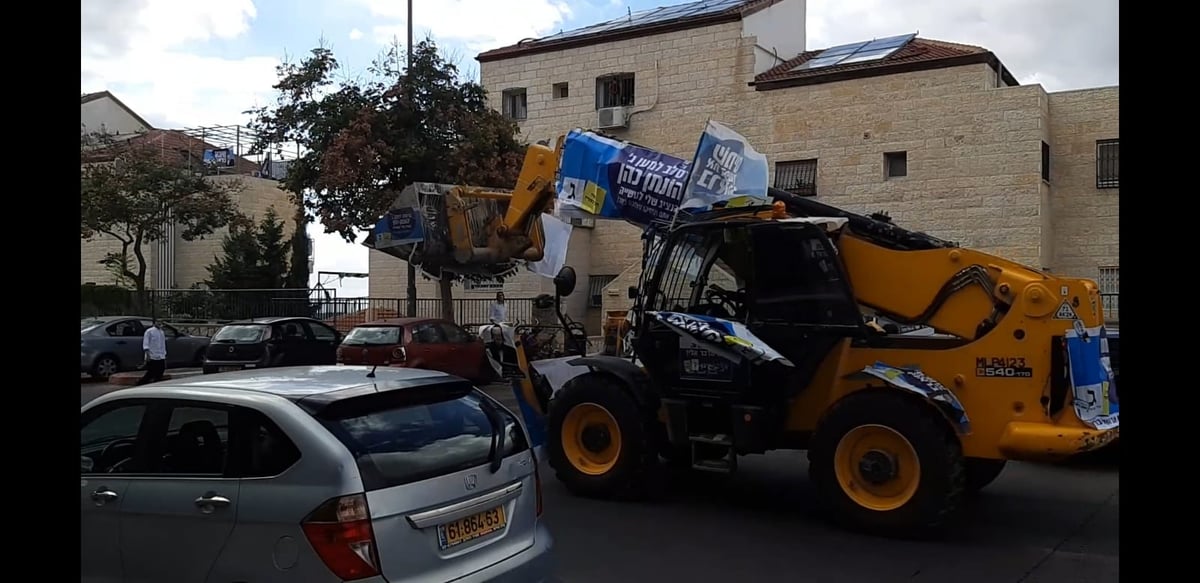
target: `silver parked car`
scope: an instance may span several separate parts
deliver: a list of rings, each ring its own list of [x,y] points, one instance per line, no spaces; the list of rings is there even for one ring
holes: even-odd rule
[[[541,522],[541,483],[529,438],[513,413],[466,381],[444,373],[406,368],[319,366],[250,370],[180,379],[111,392],[81,407],[81,549],[83,582],[289,582],[550,582],[551,537]]]
[[[131,316],[81,318],[81,351],[80,372],[90,374],[93,378],[105,379],[118,372],[137,369],[143,362],[142,340],[145,330],[152,325],[152,318]],[[163,323],[163,330],[166,342],[168,368],[200,366],[203,362],[210,339],[206,337],[187,335],[169,324]]]

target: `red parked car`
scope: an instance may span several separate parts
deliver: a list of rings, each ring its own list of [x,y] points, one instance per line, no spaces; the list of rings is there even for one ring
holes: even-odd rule
[[[395,318],[375,320],[356,326],[347,333],[337,352],[337,361],[342,364],[392,366],[427,369],[445,372],[479,383],[490,382],[495,374],[484,350],[484,343],[453,322],[431,318]]]

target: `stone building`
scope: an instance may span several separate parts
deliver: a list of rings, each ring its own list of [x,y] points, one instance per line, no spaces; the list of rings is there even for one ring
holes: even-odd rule
[[[690,160],[707,119],[721,121],[744,135],[770,162],[774,185],[856,212],[886,211],[899,224],[1058,273],[1093,278],[1102,286],[1110,318],[1115,317],[1119,266],[1119,87],[1109,87],[1049,93],[1039,85],[1020,85],[995,54],[985,48],[905,35],[820,50],[804,50],[804,0],[709,0],[640,14],[479,54],[482,78],[494,107],[516,119],[527,141],[553,140],[575,127],[601,130],[616,137]],[[625,290],[639,275],[639,229],[621,222],[597,221],[593,228],[575,228],[569,253],[587,297],[574,298],[576,310],[586,301],[593,326],[602,310],[627,308]],[[372,256],[371,294],[403,293],[403,265]],[[521,274],[503,285],[509,296],[549,286],[532,274]]]
[[[134,145],[155,149],[170,163],[202,171],[205,150],[237,149],[225,144],[220,131],[214,131],[205,140],[186,131],[156,129],[110,93],[105,91],[83,95],[81,99],[81,134],[105,133]],[[219,254],[226,230],[222,229],[200,240],[186,241],[177,235],[143,246],[147,259],[147,286],[156,289],[186,289],[207,279],[207,268]],[[238,209],[248,216],[261,219],[269,209],[274,209],[284,223],[285,237],[290,237],[295,229],[295,206],[287,192],[279,188],[277,180],[263,177],[263,165],[234,153],[232,166],[223,167],[211,180],[240,181],[243,189],[234,196]],[[121,244],[116,240],[103,234],[89,239],[81,239],[81,284],[113,285],[117,278],[100,262],[110,253],[120,252]]]

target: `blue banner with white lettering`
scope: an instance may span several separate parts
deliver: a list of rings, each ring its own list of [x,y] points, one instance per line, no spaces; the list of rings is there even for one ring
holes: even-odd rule
[[[721,208],[759,205],[768,203],[768,165],[766,157],[751,147],[745,138],[733,130],[717,122],[709,121],[699,143],[685,190],[682,203],[679,208],[692,211],[703,211]]]
[[[680,204],[688,176],[689,162],[660,152],[611,139],[591,132],[575,129],[566,136],[562,151],[557,189],[560,206],[578,209],[601,218],[622,219],[642,226],[658,222],[671,222]]]
[[[390,209],[376,224],[372,234],[375,242],[375,249],[381,249],[424,241],[424,233],[422,217],[417,209],[410,207]]]

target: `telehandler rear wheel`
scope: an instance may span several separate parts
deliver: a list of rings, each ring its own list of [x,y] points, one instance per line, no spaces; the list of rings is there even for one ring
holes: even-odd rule
[[[853,395],[834,405],[816,430],[809,448],[810,476],[834,518],[852,528],[886,536],[905,538],[930,536],[936,533],[960,505],[967,483],[961,447],[953,431],[935,409],[905,395],[891,391],[871,391]]]
[[[968,493],[977,493],[992,483],[1002,472],[1006,465],[1007,460],[986,459],[982,458],[965,458],[966,488]]]
[[[574,494],[600,498],[640,498],[650,493],[658,454],[653,429],[653,412],[642,411],[638,404],[617,379],[603,374],[587,373],[574,380],[550,401],[548,416],[548,456],[557,476]]]

